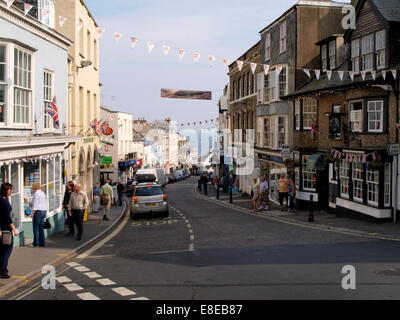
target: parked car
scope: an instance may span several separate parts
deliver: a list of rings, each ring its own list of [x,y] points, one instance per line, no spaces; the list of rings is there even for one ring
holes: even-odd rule
[[[174,172],[175,178],[176,176],[176,181],[180,181],[184,179],[183,170],[177,170]]]
[[[158,215],[164,217],[169,217],[169,212],[168,205],[167,196],[163,188],[160,184],[154,184],[140,183],[135,186],[134,191],[132,198],[131,203],[130,215],[132,218],[140,216],[153,217],[151,216]]]
[[[138,183],[143,182],[156,182],[164,187],[167,183],[166,178],[166,176],[163,169],[159,168],[153,168],[149,169],[141,169],[137,171],[136,176],[137,177],[144,177],[150,175],[156,176],[154,181],[144,181],[142,178],[141,181],[140,181],[135,178],[135,179]]]
[[[176,180],[173,174],[169,174],[170,175],[167,175],[169,185],[170,184],[176,182]]]

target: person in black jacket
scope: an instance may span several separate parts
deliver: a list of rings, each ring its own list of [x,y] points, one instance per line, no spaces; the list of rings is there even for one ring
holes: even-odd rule
[[[14,236],[16,236],[19,234],[14,225],[11,217],[12,213],[12,208],[8,198],[12,195],[13,187],[11,184],[6,183],[1,185],[0,192],[0,229],[1,227],[0,236],[1,236],[3,231],[8,231],[13,232]],[[11,245],[6,245],[0,244],[0,278],[9,279],[8,270],[7,268],[9,259],[13,249],[14,239],[12,236],[12,241]]]
[[[74,190],[74,185],[73,181],[71,181],[67,183],[66,189],[63,200],[63,208],[66,221],[67,224],[69,229],[69,233],[67,234],[68,238],[69,236],[73,236],[73,233],[71,232],[74,228],[74,224],[73,220],[71,216],[69,216],[69,203],[70,197],[72,193]]]
[[[122,206],[123,195],[125,191],[125,189],[123,185],[119,180],[117,183],[117,189],[119,204],[119,206]]]
[[[209,193],[207,191],[208,177],[207,173],[203,173],[203,174],[200,179],[202,183],[204,192],[205,196],[206,195]]]

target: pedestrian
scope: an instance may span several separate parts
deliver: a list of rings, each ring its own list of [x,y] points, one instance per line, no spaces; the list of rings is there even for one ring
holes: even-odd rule
[[[30,247],[45,247],[44,225],[44,221],[46,217],[47,213],[47,199],[45,194],[42,190],[41,184],[37,182],[32,185],[33,200],[32,203],[32,210],[33,232],[34,238],[33,243]]]
[[[214,185],[214,176],[213,172],[210,172],[209,176],[209,180],[211,180],[213,187]]]
[[[118,191],[116,183],[112,184],[109,185],[112,186],[113,192],[113,205],[117,205],[118,201]]]
[[[64,213],[66,224],[68,227],[69,231],[67,235],[67,236],[71,236],[71,224],[73,224],[72,218],[69,215],[69,200],[71,195],[74,190],[74,185],[73,181],[69,181],[67,184],[66,189],[63,200],[62,207]]]
[[[214,183],[213,183],[215,187],[215,189],[219,188],[220,180],[221,179],[217,176],[215,176],[214,181]]]
[[[286,204],[288,204],[288,198],[289,186],[290,182],[284,174],[281,174],[281,177],[279,181],[279,197],[280,207],[280,211],[283,211],[284,209],[284,200],[286,200]]]
[[[253,179],[252,192],[252,196],[253,212],[255,212],[259,209],[258,206],[258,202],[260,194],[260,185],[257,178],[255,178]]]
[[[201,180],[203,187],[204,194],[207,195],[208,193],[207,191],[208,177],[206,173],[204,173],[201,178]]]
[[[296,211],[295,199],[296,195],[296,189],[295,182],[292,175],[291,175],[289,189],[288,188],[289,197],[289,208],[288,212],[291,213],[295,213]]]
[[[96,183],[93,189],[93,213],[98,213],[100,208],[100,184],[98,183]]]
[[[227,191],[226,182],[226,177],[227,176],[223,175],[220,181],[220,183],[223,189],[224,194],[225,193],[227,192],[226,189]]]
[[[119,202],[119,206],[122,206],[123,195],[125,191],[125,187],[123,185],[119,180],[117,183],[117,189]]]
[[[83,231],[83,219],[86,208],[87,209],[89,202],[86,193],[82,192],[82,188],[80,184],[76,184],[73,193],[71,194],[69,204],[70,216],[75,224],[70,225],[72,226],[71,234],[74,235],[74,225],[76,225],[78,231],[76,240],[80,241],[82,237]]]
[[[260,209],[270,210],[269,209],[269,204],[268,195],[269,187],[268,183],[265,178],[266,177],[261,177],[260,190],[261,193],[260,198]],[[265,207],[263,207],[263,203],[265,203]]]
[[[106,180],[104,185],[101,188],[100,193],[103,203],[103,220],[109,221],[107,220],[109,220],[108,216],[110,212],[111,202],[112,204],[114,195],[113,189],[109,184],[109,180]]]
[[[11,245],[0,243],[0,278],[5,279],[9,279],[8,262],[12,252],[13,248],[14,240],[13,236],[17,236],[19,234],[12,220],[12,207],[9,201],[9,197],[11,197],[13,190],[13,185],[6,183],[1,185],[0,192],[0,238],[2,238],[4,232],[11,232]]]

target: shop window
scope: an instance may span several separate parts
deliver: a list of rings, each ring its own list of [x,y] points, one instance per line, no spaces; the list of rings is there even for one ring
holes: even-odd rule
[[[5,114],[5,106],[6,100],[5,100],[7,89],[6,78],[5,74],[6,64],[6,49],[5,45],[0,45],[0,123],[4,122]]]
[[[13,193],[11,197],[12,215],[12,219],[14,224],[17,228],[21,226],[21,190],[19,180],[19,164],[15,163],[11,165],[11,180],[10,182],[13,186]]]
[[[363,163],[353,163],[353,176],[352,174],[353,180],[353,199],[358,202],[363,202],[363,187],[364,179],[363,175],[364,171],[364,167]]]
[[[42,160],[41,163],[41,180],[42,190],[45,194],[48,202],[49,197],[48,190],[48,173],[47,162],[46,160]]]
[[[344,160],[342,160],[340,164],[340,193],[343,198],[349,198],[350,175],[350,163]]]
[[[306,155],[308,156],[303,156],[303,190],[312,191],[316,191],[316,169],[310,169],[308,166],[308,161],[310,160],[311,156],[312,155]]]
[[[49,214],[52,214],[56,208],[55,201],[55,182],[54,175],[55,177],[54,170],[54,160],[49,160],[48,163],[48,197],[49,201],[48,203],[49,205],[48,210]]]
[[[1,166],[0,167],[0,180],[1,184],[5,183],[9,183],[10,179],[8,167],[8,165],[3,165]]]
[[[391,163],[386,163],[385,166],[385,177],[384,196],[384,206],[386,207],[390,207],[391,205]]]
[[[33,199],[32,189],[32,185],[37,182],[40,183],[40,176],[39,163],[33,163],[29,162],[24,164],[24,210],[30,207],[31,204]]]
[[[378,206],[379,200],[379,170],[368,170],[367,173],[367,186],[368,204],[375,206]]]

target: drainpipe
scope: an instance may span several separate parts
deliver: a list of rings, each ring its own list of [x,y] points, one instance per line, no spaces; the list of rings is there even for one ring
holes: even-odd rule
[[[393,162],[396,164],[396,169],[395,167],[396,172],[395,191],[394,195],[395,199],[394,214],[394,222],[396,225],[397,221],[397,211],[400,209],[399,202],[400,201],[398,193],[399,191],[399,185],[400,181],[399,181],[400,159],[400,155],[396,155],[397,160]],[[394,92],[396,100],[396,124],[400,122],[399,108],[400,84],[400,79],[399,74],[396,78],[395,85],[395,90]],[[396,127],[396,143],[399,144],[399,131]]]

